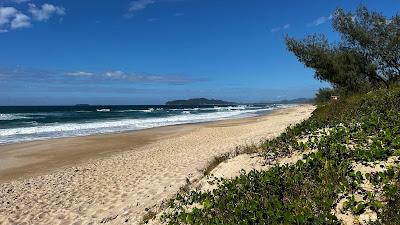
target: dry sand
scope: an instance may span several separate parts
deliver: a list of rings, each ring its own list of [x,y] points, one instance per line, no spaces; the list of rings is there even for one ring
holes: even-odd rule
[[[202,171],[214,157],[234,150],[235,146],[256,143],[261,140],[274,137],[283,131],[288,125],[297,123],[309,116],[315,107],[308,105],[278,110],[268,115],[260,117],[216,122],[203,124],[175,126],[128,133],[85,137],[68,138],[0,146],[0,224],[138,224],[146,213],[166,199],[170,198],[188,181],[202,178]]]
[[[210,172],[211,177],[204,177],[193,187],[198,188],[199,186],[201,191],[209,191],[217,188],[217,184],[210,184],[213,178],[219,178],[230,179],[240,175],[242,173],[247,173],[253,170],[264,171],[268,170],[276,165],[284,166],[282,165],[293,165],[298,161],[303,159],[303,156],[311,153],[317,150],[310,150],[302,152],[294,152],[288,156],[283,157],[279,157],[275,160],[269,164],[265,164],[265,158],[256,153],[252,154],[242,154],[235,157],[229,159],[221,163],[215,168]]]

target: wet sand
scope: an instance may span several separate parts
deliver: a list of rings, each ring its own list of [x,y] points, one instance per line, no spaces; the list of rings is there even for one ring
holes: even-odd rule
[[[172,126],[125,133],[66,138],[0,146],[0,224],[137,224],[142,220],[144,215],[160,204],[162,200],[171,198],[186,182],[202,178],[202,172],[214,157],[234,150],[235,146],[253,144],[265,139],[275,137],[288,126],[308,118],[314,107],[309,105],[303,105],[290,108],[277,110],[268,115],[251,118],[221,121],[208,123]]]

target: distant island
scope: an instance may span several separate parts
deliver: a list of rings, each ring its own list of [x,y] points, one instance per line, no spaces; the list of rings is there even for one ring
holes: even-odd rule
[[[229,102],[221,100],[216,99],[198,98],[191,98],[193,99],[181,100],[177,100],[169,101],[164,104],[169,105],[235,105],[238,103],[233,102]]]

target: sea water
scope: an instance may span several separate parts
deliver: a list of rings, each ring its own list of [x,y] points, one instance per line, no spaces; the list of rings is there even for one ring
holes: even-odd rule
[[[12,143],[46,139],[54,138],[80,136],[138,130],[149,128],[180,124],[196,123],[213,121],[236,118],[250,117],[264,114],[278,108],[288,107],[290,105],[276,104],[266,104],[264,105],[241,105],[219,106],[168,106],[164,105],[106,106],[88,106],[84,105],[80,106],[0,106],[0,144]]]

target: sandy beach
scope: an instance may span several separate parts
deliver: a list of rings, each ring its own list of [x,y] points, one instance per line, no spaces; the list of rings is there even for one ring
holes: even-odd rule
[[[299,122],[309,117],[315,106],[310,105],[300,105],[294,107],[276,110],[265,116],[250,118],[229,120],[207,123],[172,126],[125,133],[56,139],[0,146],[0,224],[139,224],[147,213],[161,204],[163,200],[171,198],[188,182],[201,179],[204,170],[214,157],[234,151],[236,146],[256,144],[265,139],[277,136],[288,126]]]

